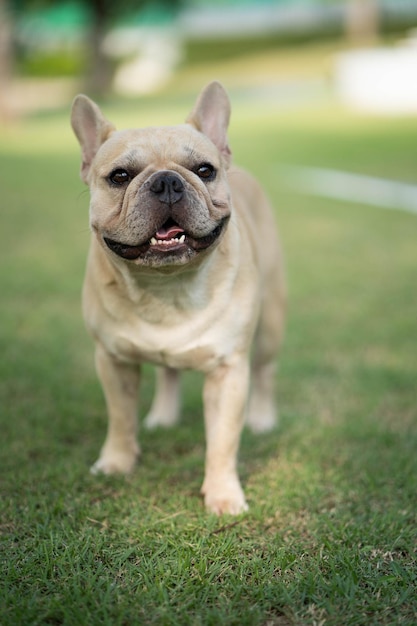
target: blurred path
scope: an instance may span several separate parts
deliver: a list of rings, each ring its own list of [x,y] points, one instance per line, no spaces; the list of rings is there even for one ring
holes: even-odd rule
[[[244,83],[233,84],[234,80],[222,79],[234,102],[251,103],[268,107],[273,106],[279,109],[323,100],[329,96],[330,91],[328,81],[320,77],[268,80],[261,82],[254,82],[248,77]],[[41,79],[35,78],[22,78],[13,80],[5,99],[9,111],[16,117],[33,113],[50,110],[66,106],[71,102],[75,94],[82,90],[82,81],[78,79],[64,78]],[[210,81],[214,77],[203,75],[198,82],[198,87],[194,85],[194,78],[191,85],[183,84],[182,87],[186,93],[200,89],[205,83]],[[172,89],[169,85],[167,89],[153,94],[163,100],[165,93],[171,94]],[[126,99],[120,97],[121,102]]]
[[[335,170],[310,167],[278,165],[278,175],[286,185],[300,193],[373,206],[388,209],[397,209],[417,214],[417,185]]]

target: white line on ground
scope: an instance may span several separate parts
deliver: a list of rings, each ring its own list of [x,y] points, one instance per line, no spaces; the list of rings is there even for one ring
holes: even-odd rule
[[[310,167],[282,165],[278,163],[278,174],[287,185],[301,193],[309,195],[314,195],[390,209],[398,209],[417,214],[417,185],[335,170]]]

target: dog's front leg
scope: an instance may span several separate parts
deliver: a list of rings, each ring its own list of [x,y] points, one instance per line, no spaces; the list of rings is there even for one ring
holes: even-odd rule
[[[102,385],[106,401],[109,419],[107,436],[99,458],[91,469],[92,473],[103,473],[107,474],[120,473],[128,473],[132,471],[140,451],[136,438],[137,432],[137,411],[140,371],[138,367],[118,361],[106,352],[99,344],[96,349],[96,369]]]
[[[206,376],[204,387],[204,404],[207,448],[206,457],[205,479],[202,488],[207,509],[219,515],[224,513],[238,514],[248,509],[237,473],[237,457],[241,431],[243,426],[245,409],[248,392],[249,378],[249,364],[247,358],[239,356],[234,358],[230,363],[220,366]]]

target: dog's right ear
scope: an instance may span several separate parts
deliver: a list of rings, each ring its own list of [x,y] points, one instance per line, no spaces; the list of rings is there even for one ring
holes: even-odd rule
[[[214,143],[225,159],[226,163],[230,163],[231,155],[227,137],[227,132],[230,116],[230,102],[227,94],[223,86],[218,81],[213,81],[203,89],[198,98],[193,110],[188,117],[186,121],[207,136]]]
[[[91,164],[99,148],[116,128],[105,118],[96,104],[85,95],[80,94],[75,98],[72,106],[71,123],[74,132],[80,144],[82,155],[81,178],[87,184]]]

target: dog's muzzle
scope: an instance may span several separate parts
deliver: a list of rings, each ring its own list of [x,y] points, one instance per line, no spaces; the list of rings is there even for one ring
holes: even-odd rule
[[[219,238],[229,218],[229,214],[219,221],[210,232],[203,236],[198,236],[187,228],[190,209],[187,205],[187,193],[185,181],[173,170],[163,170],[153,175],[149,181],[148,192],[153,198],[152,210],[161,213],[161,218],[165,220],[148,239],[135,245],[103,236],[104,243],[112,252],[124,259],[148,266],[183,265],[187,263],[201,252],[212,246]]]

